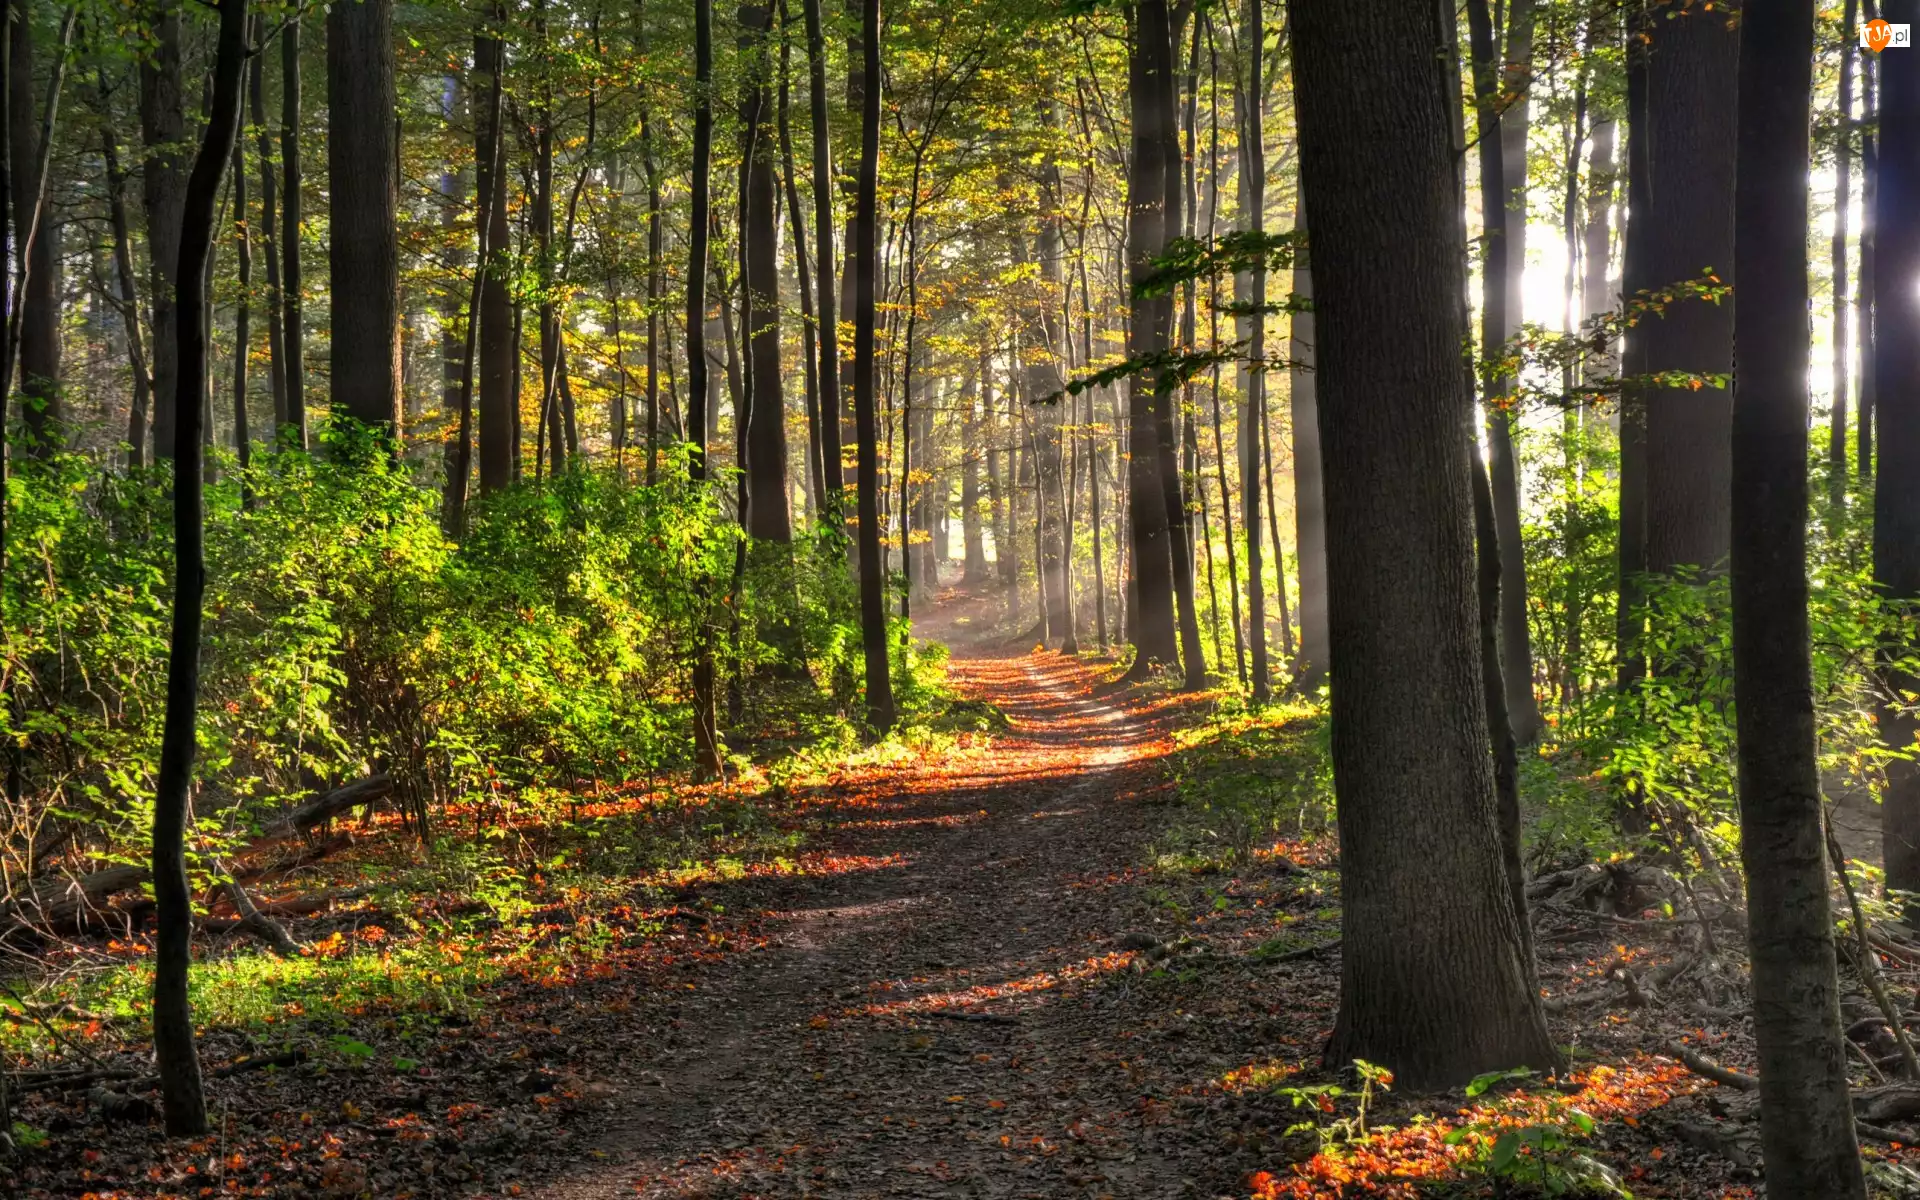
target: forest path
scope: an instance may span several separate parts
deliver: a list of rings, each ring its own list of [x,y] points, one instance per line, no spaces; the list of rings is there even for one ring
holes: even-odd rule
[[[1131,877],[1167,811],[1140,801],[1163,781],[1153,762],[1166,745],[1154,716],[1097,699],[1092,671],[1060,655],[957,649],[951,672],[963,693],[1001,705],[1014,724],[986,750],[899,771],[887,784],[829,808],[825,847],[851,867],[836,874],[793,877],[756,896],[765,949],[730,956],[631,1034],[631,1061],[590,1164],[531,1193],[572,1200],[600,1197],[1206,1197],[1235,1192],[1246,1171],[1172,1122],[1168,1099],[1234,1063],[1191,1042],[1157,1055],[1132,1038],[1163,1015],[1118,942],[1148,919]],[[967,633],[964,600],[935,615],[950,634]]]

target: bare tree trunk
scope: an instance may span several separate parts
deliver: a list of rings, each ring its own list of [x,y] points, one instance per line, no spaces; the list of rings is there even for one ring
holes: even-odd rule
[[[280,437],[305,450],[309,437],[304,385],[303,282],[301,234],[303,203],[303,181],[299,139],[301,115],[300,22],[297,14],[287,21],[281,36],[282,88],[281,126],[280,133],[283,169],[281,258],[282,262],[282,346],[285,356],[285,415]],[[162,336],[156,323],[156,341]],[[156,443],[161,435],[156,424]]]
[[[498,109],[485,120],[475,120],[477,196],[485,220],[479,308],[475,317],[479,324],[478,407],[479,481],[483,495],[508,487],[517,476],[518,440],[515,383],[518,352],[517,328],[508,287],[511,233],[508,220],[504,114]],[[499,91],[505,71],[504,11],[497,0],[491,11],[489,33],[476,35],[473,70],[477,85]]]
[[[101,128],[103,160],[105,168],[110,223],[113,231],[113,260],[122,304],[121,316],[126,335],[132,378],[132,391],[127,431],[129,469],[146,466],[147,433],[152,407],[152,380],[139,320],[130,224],[125,203],[126,175],[120,161],[117,138],[109,122],[103,121]],[[107,96],[103,73],[100,89],[102,111],[106,110]]]
[[[239,287],[234,317],[235,339],[232,388],[233,440],[241,476],[242,495],[246,497],[249,482],[245,473],[250,464],[251,443],[247,405],[251,322],[252,256],[244,138],[236,136],[233,143],[231,177],[236,262]],[[246,70],[250,77],[260,71],[258,56],[251,56]]]
[[[827,102],[826,51],[822,30],[820,0],[802,0],[809,59],[809,101],[812,142],[813,193],[818,291],[818,372],[821,447],[826,521],[837,527],[842,517],[844,484],[842,431],[844,418],[838,344],[838,315],[841,307],[836,300],[833,204],[834,190]]]
[[[1338,0],[1293,0],[1290,7],[1305,207],[1313,229],[1319,372],[1327,393],[1344,399],[1320,412],[1327,511],[1334,767],[1339,806],[1344,922],[1340,1013],[1324,1059],[1339,1066],[1357,1057],[1390,1064],[1408,1087],[1452,1087],[1484,1071],[1558,1061],[1529,974],[1500,846],[1476,633],[1470,469],[1471,398],[1462,372],[1464,263],[1452,131],[1457,95],[1436,65],[1432,23],[1381,7]],[[1389,330],[1401,351],[1388,359],[1376,349]]]
[[[860,0],[862,61],[861,142],[852,246],[855,339],[853,378],[857,440],[857,504],[861,606],[868,724],[877,733],[889,729],[895,720],[879,540],[877,437],[876,308],[878,276],[877,213],[881,69],[880,44],[880,0]]]
[[[706,288],[709,255],[713,61],[711,0],[695,0],[696,74],[690,223],[689,228],[690,258],[686,288],[686,313],[689,395],[687,431],[691,451],[689,461],[690,480],[696,488],[703,488],[708,478],[706,315]],[[695,595],[700,610],[692,676],[692,690],[696,772],[705,778],[717,777],[722,769],[715,700],[716,668],[706,612],[712,582],[702,579]]]
[[[248,22],[245,0],[221,0],[211,106],[202,141],[182,198],[180,238],[174,287],[179,306],[176,344],[174,482],[175,588],[163,733],[153,822],[152,865],[157,930],[153,1003],[153,1027],[167,1132],[174,1136],[198,1136],[207,1132],[208,1122],[188,993],[191,930],[191,899],[185,859],[186,828],[194,768],[202,611],[205,583],[201,416],[200,400],[208,385],[208,356],[202,292],[205,265],[210,255],[221,181],[238,132]]]
[[[327,18],[330,231],[328,263],[331,304],[330,393],[333,411],[361,422],[398,446],[402,431],[397,226],[397,165],[392,0],[357,0],[329,8]]]
[[[751,410],[747,431],[750,504],[744,519],[751,537],[783,545],[792,541],[785,411],[780,362],[777,157],[778,153],[771,47],[772,13],[770,5],[756,0],[739,5],[740,43],[746,74],[742,81],[741,106],[744,194],[743,341],[751,362],[752,387]]]
[[[1839,50],[1841,58],[1837,90],[1837,111],[1840,131],[1835,168],[1834,232],[1831,244],[1833,315],[1832,352],[1833,388],[1829,416],[1828,477],[1828,501],[1836,506],[1844,502],[1848,470],[1848,417],[1851,388],[1851,347],[1849,343],[1848,246],[1852,175],[1852,120],[1857,0],[1845,0]]]
[[[147,156],[141,175],[148,236],[150,324],[153,341],[153,455],[156,460],[173,458],[175,418],[172,406],[178,390],[177,328],[178,312],[174,289],[186,171],[182,156],[186,136],[182,96],[179,0],[157,0],[153,23],[154,49],[140,63],[142,137]]]
[[[1920,335],[1920,297],[1911,286],[1887,288],[1877,298],[1877,324],[1889,336],[1876,338],[1872,348],[1879,393],[1875,415],[1879,438],[1874,515],[1874,576],[1881,596],[1905,613],[1920,605]],[[1920,279],[1920,233],[1912,218],[1920,208],[1920,74],[1910,50],[1878,54],[1880,126],[1874,218],[1879,273],[1886,280]],[[1920,892],[1920,769],[1912,760],[1889,759],[1881,812],[1888,888]],[[1886,747],[1910,749],[1920,725],[1909,706],[1895,702],[1881,708],[1879,728]],[[1896,642],[1887,646],[1883,660],[1892,694],[1920,692],[1920,680],[1894,666],[1912,645]],[[1920,22],[1913,0],[1889,0],[1885,7],[1891,22]]]
[[[266,289],[266,323],[268,330],[271,393],[274,417],[270,432],[275,438],[287,422],[287,364],[284,345],[282,284],[279,248],[280,232],[277,226],[279,183],[271,149],[273,143],[265,112],[265,57],[258,55],[249,77],[249,102],[251,119],[256,131],[256,149],[260,170],[262,213],[259,235],[263,246]],[[255,40],[264,39],[267,27],[264,17],[255,16]]]
[[[1735,319],[1740,355],[1731,424],[1733,642],[1741,814],[1765,1171],[1772,1195],[1865,1199],[1866,1191],[1854,1130],[1840,1015],[1816,742],[1806,553],[1809,331],[1808,320],[1810,122],[1815,21],[1813,0],[1747,7],[1740,24],[1738,87],[1738,180],[1734,203],[1734,271],[1744,285]]]

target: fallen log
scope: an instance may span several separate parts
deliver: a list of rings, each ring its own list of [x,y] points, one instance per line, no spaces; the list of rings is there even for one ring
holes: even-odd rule
[[[143,864],[116,865],[82,876],[41,881],[22,897],[0,905],[0,937],[20,926],[39,925],[49,929],[71,928],[112,896],[141,886],[149,880],[149,868]],[[303,835],[350,808],[372,803],[393,792],[392,776],[382,773],[312,797],[269,824],[264,831],[241,852],[241,857],[254,857],[295,836]],[[244,882],[262,878],[286,864],[254,864],[235,873],[235,878]],[[338,838],[322,844],[328,854],[346,843]]]
[[[1667,1053],[1682,1063],[1695,1073],[1718,1083],[1744,1091],[1756,1091],[1760,1083],[1756,1077],[1721,1066],[1678,1043],[1667,1046]]]

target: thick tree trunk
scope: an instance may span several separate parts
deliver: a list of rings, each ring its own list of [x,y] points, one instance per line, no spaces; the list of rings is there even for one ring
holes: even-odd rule
[[[1740,798],[1764,1157],[1768,1190],[1771,1195],[1864,1199],[1866,1192],[1854,1131],[1840,1015],[1816,740],[1806,550],[1809,393],[1808,226],[1814,0],[1748,5],[1740,25],[1737,111],[1739,179],[1734,203],[1735,271],[1744,284],[1735,319],[1740,355],[1731,433],[1733,640]]]
[[[330,197],[329,281],[331,304],[330,394],[333,413],[349,416],[398,443],[402,428],[397,227],[397,164],[392,0],[359,0],[333,5],[326,16],[329,120],[328,157]]]
[[[156,936],[153,1024],[166,1127],[173,1136],[201,1136],[209,1128],[188,994],[191,929],[191,897],[184,853],[190,794],[194,771],[202,607],[205,586],[201,406],[208,380],[208,341],[202,291],[205,267],[211,251],[220,185],[239,127],[247,23],[246,0],[222,0],[209,116],[182,200],[179,250],[174,285],[179,306],[176,345],[174,483],[175,587],[162,744],[157,779],[152,849]]]
[[[184,161],[185,127],[182,97],[179,0],[158,0],[153,18],[154,49],[139,62],[141,125],[146,157],[141,174],[148,238],[150,325],[153,342],[152,376],[155,407],[152,420],[153,458],[172,459],[175,441],[173,401],[178,389],[177,329],[178,311],[174,290],[186,172]]]
[[[508,282],[511,260],[504,148],[501,144],[505,120],[475,120],[477,190],[486,219],[479,312],[478,405],[479,480],[482,494],[504,489],[515,480],[518,454],[517,418],[514,383],[518,344]],[[500,36],[476,35],[473,70],[476,88],[497,89],[505,69],[505,44]],[[489,26],[494,30],[504,29],[504,14],[496,3]]]
[[[30,454],[44,458],[59,449],[62,441],[61,358],[62,281],[59,224],[45,199],[48,189],[41,168],[43,115],[40,103],[36,103],[31,15],[24,0],[13,0],[9,82],[10,172],[15,227],[26,261],[26,284],[20,302],[18,361],[20,413]],[[58,90],[50,90],[45,103],[57,105]],[[66,45],[57,49],[64,66]]]
[[[1248,367],[1241,374],[1243,402],[1238,424],[1242,519],[1247,551],[1248,636],[1252,697],[1259,703],[1271,695],[1265,580],[1262,506],[1272,501],[1263,489],[1259,432],[1266,377],[1256,366],[1265,355],[1265,319],[1258,309],[1265,304],[1265,272],[1257,267],[1249,274],[1244,295],[1250,311],[1238,323],[1247,345]],[[1245,71],[1236,76],[1235,97],[1241,136],[1239,192],[1242,210],[1250,233],[1264,230],[1265,182],[1262,55],[1245,51]],[[1258,45],[1251,32],[1264,24],[1260,0],[1248,0],[1243,18],[1251,45]]]
[[[785,545],[792,539],[785,411],[780,358],[777,147],[772,85],[773,62],[769,44],[772,25],[771,5],[756,2],[739,5],[740,45],[746,74],[742,81],[740,112],[745,184],[744,244],[747,327],[742,331],[747,354],[751,357],[752,395],[747,441],[750,503],[745,518],[748,533],[754,538]]]
[[[1162,372],[1151,369],[1134,373],[1128,380],[1130,508],[1133,539],[1132,583],[1137,594],[1130,634],[1136,653],[1136,673],[1157,664],[1176,666],[1179,660],[1173,593],[1173,564],[1163,463],[1173,450],[1162,453],[1157,393]],[[1177,161],[1168,161],[1168,147],[1173,144],[1174,96],[1172,33],[1166,0],[1141,0],[1136,6],[1136,32],[1129,58],[1129,91],[1134,115],[1128,193],[1128,278],[1136,284],[1152,275],[1167,238],[1168,173],[1177,173]],[[1138,359],[1167,351],[1172,313],[1170,295],[1136,300],[1128,340],[1128,354]]]
[[[1879,335],[1874,342],[1879,460],[1875,481],[1874,568],[1876,584],[1888,602],[1910,612],[1920,601],[1920,297],[1911,282],[1920,278],[1920,228],[1913,219],[1920,210],[1920,68],[1911,49],[1884,53],[1879,56],[1881,127],[1875,212],[1877,268],[1883,279],[1908,281],[1908,286],[1884,288],[1876,303]],[[1894,758],[1887,763],[1888,784],[1881,803],[1888,888],[1920,893],[1920,766]],[[1880,732],[1889,750],[1910,750],[1920,729],[1909,707],[1888,704],[1880,714]],[[1915,0],[1887,0],[1885,17],[1892,22],[1920,23]],[[1920,691],[1920,678],[1892,671],[1887,683],[1906,694]],[[1887,660],[1911,650],[1910,645],[1889,645]]]
[[[1737,88],[1739,34],[1718,11],[1647,23],[1652,41],[1647,48],[1647,220],[1632,222],[1629,238],[1646,238],[1643,287],[1659,289],[1701,277],[1709,269],[1730,281],[1734,247],[1731,220],[1736,142],[1733,97]],[[1666,576],[1685,566],[1712,572],[1723,569],[1730,539],[1731,392],[1721,387],[1649,388],[1646,395],[1646,570]],[[1633,332],[1645,345],[1642,372],[1726,375],[1733,366],[1733,304],[1690,299],[1668,305],[1662,315],[1643,318]]]
[[[1862,64],[1862,141],[1861,145],[1862,221],[1859,236],[1860,263],[1857,284],[1857,337],[1861,351],[1861,370],[1858,412],[1855,424],[1855,472],[1862,483],[1874,479],[1874,443],[1878,393],[1877,344],[1877,230],[1879,166],[1879,84],[1878,55],[1869,55]],[[1879,16],[1876,0],[1864,0],[1864,15],[1870,20]]]
[[[1461,366],[1464,253],[1452,141],[1453,72],[1436,61],[1432,22],[1345,0],[1295,0],[1290,4],[1304,202],[1314,230],[1318,370],[1327,393],[1344,399],[1321,410],[1321,431],[1327,518],[1334,767],[1339,806],[1344,923],[1341,1008],[1325,1060],[1340,1066],[1357,1057],[1387,1064],[1413,1089],[1452,1087],[1483,1071],[1557,1061],[1529,974],[1498,835],[1476,622],[1470,464],[1471,399]],[[1390,333],[1397,353],[1377,353]]]
[[[284,185],[281,192],[282,326],[281,342],[285,357],[286,408],[281,437],[300,449],[306,448],[309,436],[304,384],[303,279],[301,232],[303,204],[303,180],[299,138],[301,116],[300,23],[297,15],[287,23],[281,35],[282,93],[280,138]],[[161,337],[156,324],[156,341]],[[156,443],[160,434],[156,424]]]
[[[1647,387],[1636,381],[1646,373],[1647,339],[1638,327],[1627,334],[1621,350],[1622,375],[1627,381],[1620,394],[1619,524],[1617,541],[1616,686],[1622,693],[1630,691],[1644,676],[1642,576],[1646,573],[1647,445]],[[1649,237],[1644,227],[1650,218],[1652,184],[1648,165],[1651,136],[1648,117],[1648,51],[1642,39],[1644,19],[1635,11],[1626,24],[1626,93],[1628,122],[1626,226],[1623,239],[1622,294],[1630,307],[1649,286],[1648,263]]]
[[[877,211],[880,126],[880,0],[860,0],[862,77],[871,84],[861,88],[861,146],[857,178],[851,264],[855,334],[853,383],[857,446],[857,510],[862,628],[868,724],[876,732],[885,732],[895,721],[880,544],[877,405],[876,312],[878,283]]]

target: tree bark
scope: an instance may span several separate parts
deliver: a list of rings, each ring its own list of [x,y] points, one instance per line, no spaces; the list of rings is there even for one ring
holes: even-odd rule
[[[708,363],[706,347],[706,286],[709,266],[711,145],[713,124],[712,0],[694,0],[696,69],[689,238],[690,254],[686,288],[686,312],[689,397],[688,426],[690,483],[703,490],[708,477]],[[707,612],[712,583],[703,576],[696,593],[700,626],[695,635],[692,693],[696,773],[708,779],[717,776],[722,769],[715,697],[716,671]]]
[[[234,330],[235,343],[232,386],[233,440],[241,473],[242,496],[247,497],[250,484],[245,473],[250,464],[251,446],[248,405],[249,354],[251,337],[252,253],[244,138],[236,136],[233,143],[231,187],[238,290],[235,307]],[[260,71],[259,57],[251,55],[247,68],[249,78]]]
[[[19,408],[29,454],[46,458],[59,449],[62,441],[61,360],[61,288],[60,225],[47,210],[48,183],[42,169],[42,132],[53,124],[51,110],[44,115],[34,96],[32,17],[25,0],[12,0],[8,118],[10,125],[10,176],[15,224],[25,264],[25,288],[18,297],[18,381]],[[58,81],[49,87],[46,103],[50,108],[58,103]],[[58,48],[61,61],[55,72],[65,65],[66,44]],[[0,381],[0,388],[13,386],[12,379]]]
[[[1873,556],[1875,582],[1887,604],[1906,614],[1920,604],[1920,300],[1910,282],[1920,277],[1920,232],[1913,217],[1920,212],[1920,74],[1911,49],[1878,54],[1880,127],[1875,217],[1877,269],[1883,279],[1908,281],[1908,286],[1884,288],[1876,299],[1877,336],[1872,349],[1879,388],[1875,413],[1879,442],[1875,489]],[[1881,802],[1888,888],[1920,892],[1920,766],[1895,758],[1887,763],[1887,787]],[[1920,727],[1909,706],[1889,703],[1880,713],[1880,732],[1888,749],[1910,752]],[[1888,0],[1884,8],[1889,22],[1920,22],[1915,0]],[[1920,679],[1889,668],[1887,685],[1909,695],[1920,691]],[[1896,655],[1912,652],[1909,642],[1888,645],[1884,660],[1890,668]]]
[[[1344,922],[1340,1013],[1324,1058],[1338,1066],[1358,1057],[1391,1065],[1408,1088],[1452,1087],[1483,1071],[1558,1061],[1529,974],[1499,841],[1476,625],[1470,467],[1472,402],[1461,365],[1464,252],[1452,141],[1453,71],[1438,55],[1440,9],[1423,16],[1340,0],[1295,0],[1290,4],[1304,202],[1314,233],[1318,368],[1326,393],[1344,398],[1320,411],[1327,522],[1334,771],[1338,795]],[[1397,353],[1383,357],[1377,347],[1390,335]]]
[[[1853,103],[1857,0],[1845,0],[1841,27],[1840,64],[1836,102],[1840,136],[1837,147],[1835,171],[1834,232],[1831,244],[1833,316],[1832,351],[1832,392],[1829,415],[1828,476],[1828,501],[1835,506],[1844,503],[1848,472],[1848,417],[1851,395],[1851,347],[1849,343],[1850,310],[1848,292],[1848,241],[1852,185]]]
[[[772,9],[768,3],[756,2],[739,5],[740,47],[745,73],[741,85],[740,117],[744,170],[744,238],[745,350],[751,359],[751,409],[746,437],[749,503],[744,522],[750,537],[782,545],[792,542],[792,529],[788,480],[788,450],[780,358],[777,154],[771,51]]]
[[[211,252],[220,184],[238,132],[248,21],[245,0],[221,0],[210,112],[182,200],[179,249],[174,285],[179,307],[176,344],[174,482],[175,585],[162,744],[158,771],[152,839],[153,889],[157,909],[153,1023],[166,1129],[173,1136],[201,1136],[209,1127],[188,994],[192,913],[185,856],[186,826],[194,769],[202,610],[205,585],[201,405],[208,378],[208,342],[202,293],[205,267]]]
[[[853,382],[857,448],[857,509],[862,627],[868,724],[877,734],[888,730],[895,721],[880,548],[879,485],[877,455],[877,412],[876,309],[878,281],[877,213],[881,83],[880,0],[860,0],[862,65],[861,114],[861,146],[857,178],[851,265],[855,332]]]
[[[402,431],[397,226],[397,163],[392,0],[356,0],[330,6],[327,17],[330,212],[329,271],[331,327],[330,390],[333,412],[352,417],[397,444]]]
[[[148,424],[151,418],[153,385],[145,343],[140,327],[130,224],[125,202],[126,174],[119,157],[118,141],[109,121],[101,121],[103,162],[105,167],[109,218],[113,233],[113,260],[122,303],[121,316],[126,333],[132,380],[127,432],[129,470],[146,466]],[[107,104],[107,93],[103,80],[100,91],[103,114]]]
[[[152,14],[154,48],[139,64],[141,121],[146,160],[141,174],[148,238],[150,325],[153,342],[153,455],[156,460],[173,457],[178,362],[177,307],[174,289],[186,171],[183,160],[186,135],[182,98],[179,0],[157,0]]]
[[[303,180],[299,136],[302,97],[300,24],[298,14],[289,19],[281,35],[282,89],[281,124],[280,132],[284,183],[281,194],[282,324],[281,344],[285,355],[285,414],[281,437],[299,449],[307,448],[309,436],[304,384],[303,275],[301,232],[303,206]],[[156,325],[156,341],[161,336]]]
[[[1506,343],[1518,326],[1518,311],[1509,311],[1520,290],[1518,277],[1524,266],[1525,178],[1524,153],[1515,174],[1505,163],[1506,148],[1516,134],[1524,151],[1526,122],[1523,101],[1517,117],[1511,108],[1504,116],[1498,111],[1517,68],[1524,77],[1526,63],[1511,63],[1503,78],[1486,0],[1469,0],[1483,223],[1482,327],[1481,358],[1489,363],[1506,358]],[[1534,694],[1517,460],[1512,438],[1511,381],[1503,377],[1490,378],[1485,388],[1489,477],[1502,568],[1500,625],[1502,676],[1514,737],[1522,743],[1533,741],[1542,725]],[[1509,49],[1531,46],[1531,6],[1528,0],[1513,0]]]
[[[1162,373],[1155,368],[1135,372],[1128,380],[1130,511],[1133,539],[1132,584],[1136,593],[1134,618],[1129,631],[1136,653],[1135,674],[1157,665],[1177,666],[1179,659],[1173,596],[1173,565],[1156,396]],[[1167,149],[1173,143],[1174,97],[1172,34],[1166,0],[1140,0],[1136,5],[1135,35],[1129,56],[1129,93],[1134,113],[1128,187],[1128,280],[1137,285],[1155,273],[1154,260],[1163,252],[1167,235],[1168,174],[1177,170],[1177,162],[1168,162]],[[1137,359],[1161,354],[1168,350],[1171,296],[1136,299],[1128,339],[1129,356]]]
[[[842,429],[844,420],[838,342],[839,302],[836,298],[832,150],[827,101],[826,52],[822,29],[820,0],[803,0],[809,67],[809,104],[812,139],[813,192],[819,313],[817,381],[821,419],[822,464],[826,491],[824,509],[827,521],[838,528],[841,518],[844,482]]]
[[[483,495],[508,487],[516,477],[518,446],[514,377],[518,346],[508,282],[511,260],[504,145],[504,119],[497,111],[485,120],[475,120],[477,193],[486,224],[479,309],[478,402],[479,483]],[[493,90],[502,89],[505,68],[504,11],[497,2],[491,12],[489,33],[476,35],[473,67],[477,85]]]
[[[1733,96],[1737,90],[1739,37],[1717,5],[1711,12],[1696,5],[1671,19],[1652,19],[1647,54],[1647,220],[1632,223],[1629,238],[1646,238],[1643,287],[1663,288],[1714,272],[1731,282],[1733,197],[1736,135]],[[1686,566],[1712,573],[1724,568],[1730,539],[1731,392],[1725,388],[1653,387],[1646,390],[1646,570],[1662,576]],[[1643,373],[1726,374],[1733,368],[1733,305],[1688,299],[1667,306],[1663,315],[1643,317],[1634,332],[1645,343]]]
[[[1293,441],[1297,552],[1299,557],[1301,646],[1294,686],[1301,693],[1311,693],[1325,681],[1329,661],[1325,510],[1314,359],[1314,316],[1310,310],[1291,315],[1290,358],[1294,364],[1289,373]],[[1310,300],[1314,289],[1306,247],[1297,247],[1292,287],[1295,294]]]
[[[265,62],[263,54],[258,56],[249,77],[249,102],[251,119],[256,131],[256,153],[259,160],[262,214],[259,235],[263,246],[266,290],[266,324],[268,328],[270,380],[274,419],[271,429],[274,435],[287,423],[287,366],[284,344],[282,286],[277,222],[279,182],[272,155],[272,141],[265,109]],[[264,18],[255,16],[256,37],[264,38],[267,26]]]
[[[1738,81],[1738,181],[1734,204],[1735,272],[1744,283],[1735,317],[1740,356],[1731,428],[1731,574],[1739,788],[1759,1079],[1762,1141],[1769,1194],[1863,1199],[1866,1193],[1854,1130],[1840,1017],[1816,742],[1806,557],[1809,330],[1808,325],[1808,185],[1814,27],[1814,0],[1747,5],[1740,26]]]

